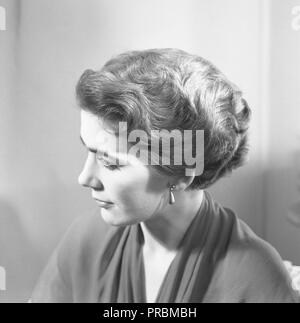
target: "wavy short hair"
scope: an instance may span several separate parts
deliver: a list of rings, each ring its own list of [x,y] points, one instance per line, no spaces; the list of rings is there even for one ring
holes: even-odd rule
[[[142,129],[149,134],[151,130],[164,129],[170,130],[179,129],[204,130],[204,169],[202,174],[195,177],[188,189],[205,189],[214,183],[220,178],[243,164],[247,151],[247,130],[251,112],[239,88],[228,80],[213,64],[201,57],[176,49],[152,49],[140,51],[132,51],[121,54],[109,60],[100,71],[86,70],[81,76],[76,87],[76,94],[80,107],[116,125],[120,121],[127,122],[128,130]],[[184,176],[185,165],[173,165],[166,167],[162,165],[155,166],[160,171],[169,175]]]

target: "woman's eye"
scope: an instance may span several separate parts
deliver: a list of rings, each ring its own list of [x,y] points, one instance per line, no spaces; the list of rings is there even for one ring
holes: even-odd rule
[[[115,165],[112,165],[103,163],[104,167],[105,167],[111,170],[119,169],[119,167]]]
[[[111,170],[119,169],[120,168],[116,165],[112,164],[104,158],[103,159],[103,155],[97,153],[97,160],[101,162],[103,165],[105,167]]]

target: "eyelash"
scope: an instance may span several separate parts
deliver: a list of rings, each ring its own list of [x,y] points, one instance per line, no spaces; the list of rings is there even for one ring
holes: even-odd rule
[[[118,170],[120,169],[118,166],[114,165],[104,165],[105,168],[107,168],[112,171],[115,170],[119,169]]]
[[[96,156],[97,160],[102,162],[104,167],[112,171],[118,169],[118,170],[121,168],[115,165],[107,165],[105,164],[105,160],[102,158],[98,156]]]

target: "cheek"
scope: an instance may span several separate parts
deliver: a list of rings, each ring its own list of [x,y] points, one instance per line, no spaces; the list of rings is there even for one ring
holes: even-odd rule
[[[106,190],[109,196],[117,206],[125,211],[135,211],[137,212],[145,210],[152,210],[160,202],[162,195],[166,190],[165,188],[167,184],[165,179],[162,176],[152,172],[147,168],[145,167],[141,169],[124,169],[111,177],[106,186]]]

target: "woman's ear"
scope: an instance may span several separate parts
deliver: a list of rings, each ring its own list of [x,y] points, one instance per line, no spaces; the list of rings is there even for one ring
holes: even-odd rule
[[[184,191],[185,190],[190,186],[193,181],[195,177],[195,175],[191,175],[193,176],[185,176],[178,179],[175,184],[176,186],[176,190],[180,191]]]

